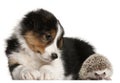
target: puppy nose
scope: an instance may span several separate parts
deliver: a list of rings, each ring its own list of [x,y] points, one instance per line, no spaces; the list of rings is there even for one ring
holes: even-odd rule
[[[57,55],[56,53],[52,53],[51,56],[51,57],[53,60],[59,57]]]

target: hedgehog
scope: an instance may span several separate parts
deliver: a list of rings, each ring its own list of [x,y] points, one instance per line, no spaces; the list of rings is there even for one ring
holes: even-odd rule
[[[83,62],[83,63],[79,72],[79,76],[80,80],[111,80],[111,78],[110,78],[112,75],[113,71],[112,66],[110,62],[106,57],[99,54],[94,54],[90,56]]]

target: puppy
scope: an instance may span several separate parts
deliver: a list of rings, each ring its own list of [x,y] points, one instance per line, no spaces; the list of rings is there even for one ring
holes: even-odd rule
[[[29,13],[25,15],[25,16],[21,21],[17,27],[15,27],[15,30],[11,37],[7,40],[6,54],[8,58],[9,69],[13,80],[56,80],[60,79],[65,80],[75,80],[79,79],[79,72],[84,61],[90,56],[97,53],[94,50],[93,46],[83,40],[72,38],[63,37],[64,33],[63,27],[62,27],[60,23],[55,16],[51,13],[47,11],[42,9],[37,9],[39,10],[29,12]]]
[[[63,64],[61,58],[61,49],[63,41],[63,37],[64,31],[62,27],[57,19],[54,15],[47,11],[42,9],[37,9],[39,10],[29,12],[29,13],[25,15],[25,16],[21,21],[17,27],[15,27],[15,30],[11,37],[7,40],[7,43],[6,54],[8,58],[9,69],[13,80],[35,80],[39,79],[41,80],[64,79],[64,71]]]

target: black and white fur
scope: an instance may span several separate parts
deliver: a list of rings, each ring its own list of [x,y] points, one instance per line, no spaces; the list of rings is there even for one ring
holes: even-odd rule
[[[57,44],[58,38],[62,36],[63,32],[63,30],[61,26],[55,17],[50,13],[42,9],[36,11],[28,13],[26,16],[21,22],[15,29],[14,33],[13,33],[12,37],[7,40],[7,44],[6,53],[8,58],[9,66],[10,71],[13,79],[21,80],[38,80],[36,79],[44,80],[51,79],[49,80],[56,79],[64,79],[64,71],[63,64],[61,58],[61,51],[57,46]],[[57,27],[57,32],[55,37],[52,43],[45,48],[45,52],[43,54],[35,52],[32,51],[28,46],[23,36],[26,32],[31,30],[35,30],[35,33],[40,33],[40,35],[42,31],[48,30],[52,29],[50,28],[52,27],[56,29]],[[47,18],[45,17],[51,17],[49,23],[51,22],[53,24],[48,25],[48,26],[44,24],[45,23],[41,21],[47,20]],[[51,54],[53,53],[57,54],[57,56],[58,58],[54,60],[51,59]],[[38,26],[36,22],[40,23],[38,24]],[[35,16],[38,15],[38,17]],[[49,16],[45,16],[46,15],[47,15]],[[41,22],[38,22],[39,21]],[[32,29],[33,28],[35,29]]]
[[[54,15],[53,15],[49,12],[42,9],[38,9],[40,10],[29,12],[25,17],[15,29],[14,33],[13,34],[7,41],[6,56],[7,54],[8,60],[9,68],[13,79],[26,80],[52,80],[65,79],[69,80],[73,79],[75,80],[79,79],[79,71],[85,59],[94,54],[95,54],[93,47],[86,42],[82,40],[71,38],[67,38],[65,37],[63,38],[64,31],[62,27]],[[55,37],[50,44],[46,46],[43,53],[42,54],[38,51],[36,51],[34,52],[28,45],[24,37],[24,34],[25,36],[26,32],[33,31],[33,32],[41,35],[43,31],[44,32],[51,30],[52,29],[56,30],[56,35]],[[51,59],[51,57],[52,53],[58,54],[56,59]],[[58,44],[60,40],[62,47],[63,48],[58,48],[57,44]],[[40,38],[38,35],[38,39]]]
[[[65,36],[63,46],[62,52],[63,50],[62,57],[62,58],[64,62],[65,73],[65,77],[70,77],[67,79],[72,79],[76,80],[79,79],[79,75],[78,75],[80,70],[83,63],[87,58],[93,54],[95,54],[94,49],[93,47],[86,42],[85,41],[73,38],[66,38]]]

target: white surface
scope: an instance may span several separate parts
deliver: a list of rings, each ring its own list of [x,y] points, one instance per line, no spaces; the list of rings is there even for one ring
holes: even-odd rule
[[[114,71],[113,74],[112,78],[112,82],[117,81],[119,81],[119,76],[120,72],[119,68],[120,68],[119,62],[120,63],[119,55],[120,56],[120,30],[119,31],[120,25],[120,1],[114,0],[0,0],[0,45],[0,81],[10,81],[11,79],[8,71],[7,64],[7,59],[4,53],[5,47],[5,39],[9,37],[13,30],[14,26],[16,26],[19,21],[27,12],[38,8],[42,8],[47,10],[53,13],[60,21],[65,30],[65,36],[72,37],[76,37],[81,38],[88,41],[89,42],[94,46],[95,46],[97,52],[104,55],[112,62]]]

